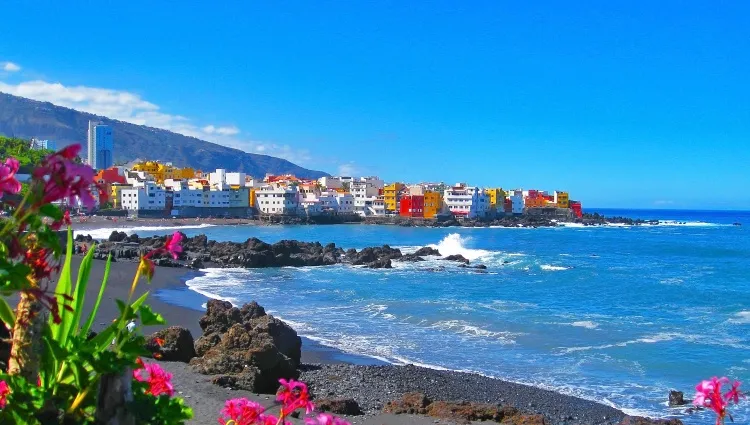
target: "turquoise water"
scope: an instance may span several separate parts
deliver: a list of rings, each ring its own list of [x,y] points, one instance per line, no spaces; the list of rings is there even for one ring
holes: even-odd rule
[[[606,403],[631,413],[656,416],[677,415],[687,423],[711,423],[708,412],[688,417],[666,407],[668,389],[679,389],[691,397],[695,383],[708,376],[723,375],[748,382],[750,373],[750,212],[608,211],[604,214],[663,219],[663,225],[639,227],[604,227],[437,229],[355,225],[278,227],[209,227],[183,230],[189,235],[206,233],[210,239],[242,241],[253,235],[271,243],[283,239],[331,242],[345,248],[389,244],[407,251],[431,244],[445,255],[458,253],[488,267],[488,273],[479,273],[436,259],[421,263],[394,263],[394,270],[369,270],[347,266],[253,270],[211,270],[187,283],[192,290],[238,303],[254,300],[293,325],[300,333],[323,344],[397,363],[414,363],[433,367],[472,371],[553,389]],[[734,411],[736,423],[750,423],[749,401]],[[167,233],[165,228],[151,233]]]

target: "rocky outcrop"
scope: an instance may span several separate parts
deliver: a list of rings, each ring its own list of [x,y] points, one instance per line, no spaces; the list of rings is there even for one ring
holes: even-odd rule
[[[431,247],[424,247],[417,250],[414,254],[414,255],[421,256],[441,256],[440,252],[436,249]]]
[[[301,340],[293,329],[279,320],[267,314],[263,308],[256,303],[246,304],[239,309],[224,301],[212,300],[207,303],[207,312],[199,321],[204,333],[195,343],[195,350],[198,356],[190,361],[191,368],[196,372],[209,375],[214,375],[213,382],[219,385],[265,393],[274,393],[278,387],[278,379],[297,378],[301,354]]]
[[[680,391],[671,390],[669,393],[669,397],[668,404],[670,406],[679,406],[687,404],[684,400],[684,393]]]
[[[354,249],[344,250],[331,243],[326,245],[290,240],[284,240],[271,244],[256,238],[250,238],[243,242],[220,242],[209,240],[204,234],[189,238],[183,235],[183,251],[176,260],[164,253],[151,256],[157,266],[170,267],[186,267],[197,269],[208,267],[233,267],[247,268],[323,266],[343,263],[375,269],[392,268],[392,261],[404,261],[415,262],[424,261],[424,256],[439,256],[441,252],[431,247],[424,247],[412,254],[404,254],[398,249],[385,245],[378,247],[368,247],[358,251]],[[107,240],[98,245],[95,258],[105,260],[111,254],[114,261],[120,260],[135,261],[148,252],[164,247],[166,236],[145,238],[114,231]],[[468,265],[470,261],[459,255],[452,255],[444,258]]]
[[[464,402],[430,401],[423,393],[410,393],[405,395],[400,399],[389,402],[384,406],[383,411],[387,413],[398,414],[421,414],[462,423],[470,423],[476,421],[491,421],[504,424],[545,425],[544,416],[537,414],[525,414],[512,407],[480,403]]]
[[[363,413],[357,402],[351,398],[323,398],[314,400],[316,409],[323,412],[328,412],[339,415],[362,415]]]
[[[185,328],[176,326],[172,326],[154,333],[148,338],[146,345],[146,349],[153,354],[151,356],[160,360],[188,362],[195,356],[194,340],[189,330]]]
[[[462,263],[467,265],[471,262],[460,254],[456,254],[454,255],[450,255],[443,258],[443,260],[450,261],[454,261]]]

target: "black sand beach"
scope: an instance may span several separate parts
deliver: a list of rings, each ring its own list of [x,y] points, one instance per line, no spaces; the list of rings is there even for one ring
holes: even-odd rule
[[[482,402],[512,406],[526,413],[543,415],[547,424],[619,424],[627,415],[605,405],[529,386],[511,383],[478,375],[410,366],[386,365],[374,359],[344,353],[303,338],[302,374],[301,379],[309,384],[314,395],[318,397],[353,397],[367,415],[348,418],[354,424],[414,424],[451,423],[447,420],[418,415],[394,415],[381,413],[384,404],[411,392],[422,392],[433,400]],[[202,314],[201,305],[208,299],[189,290],[184,283],[199,272],[180,268],[157,268],[153,282],[149,285],[144,281],[139,283],[136,293],[151,291],[148,303],[166,318],[169,325],[176,325],[188,328],[196,339],[202,334],[198,322]],[[163,366],[173,374],[176,390],[194,409],[195,417],[190,424],[214,424],[225,400],[229,398],[246,397],[272,405],[273,395],[258,395],[243,391],[232,390],[211,384],[211,377],[192,372],[185,363],[162,362]],[[112,264],[104,301],[95,324],[95,331],[102,328],[116,316],[114,299],[126,299],[135,269],[135,263],[121,262]],[[94,261],[86,301],[88,310],[96,297],[104,270],[104,261]],[[143,328],[144,334],[149,335],[159,328]],[[74,259],[74,271],[80,261],[80,256]]]

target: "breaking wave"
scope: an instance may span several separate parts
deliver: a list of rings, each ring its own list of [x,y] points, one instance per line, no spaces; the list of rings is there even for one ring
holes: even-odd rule
[[[437,244],[431,244],[429,246],[438,250],[442,256],[457,255],[461,255],[470,260],[475,260],[489,255],[492,253],[486,250],[467,248],[465,245],[471,238],[466,238],[457,233],[451,233],[445,237]]]
[[[129,235],[134,233],[143,232],[149,232],[170,231],[186,229],[197,229],[210,227],[214,227],[214,224],[202,223],[204,224],[177,226],[144,226],[122,227],[114,227],[106,228],[74,230],[74,236],[79,234],[84,235],[89,235],[93,238],[98,240],[107,239],[113,231],[123,232]]]

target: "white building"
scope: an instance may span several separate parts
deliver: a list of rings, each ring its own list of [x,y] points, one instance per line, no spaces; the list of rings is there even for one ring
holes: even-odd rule
[[[385,204],[383,195],[380,195],[373,201],[371,209],[373,213],[374,216],[380,217],[384,217],[386,214]]]
[[[300,212],[305,215],[310,216],[317,216],[323,214],[323,210],[320,200],[307,198],[300,201]]]
[[[265,186],[256,191],[257,208],[262,213],[266,214],[289,215],[293,215],[297,214],[299,207],[299,194],[296,189],[290,188]]]
[[[365,181],[355,181],[350,184],[350,193],[356,198],[370,198],[377,197],[379,190],[383,187],[378,187],[371,182]]]
[[[490,209],[490,203],[489,198],[485,192],[477,187],[467,186],[462,183],[459,183],[444,191],[444,202],[448,209],[454,216],[470,218],[481,218],[486,216]]]
[[[520,190],[511,190],[509,193],[509,199],[511,200],[512,208],[512,214],[522,214],[524,210],[525,206],[525,200],[524,191]]]
[[[355,211],[355,206],[354,202],[355,198],[349,193],[338,193],[336,197],[336,212],[339,214],[353,214]]]
[[[135,187],[121,190],[122,206],[123,209],[135,211],[150,210],[164,210],[166,207],[165,196],[166,192],[164,188],[157,185],[153,182],[144,182],[142,187]]]
[[[343,187],[341,179],[338,177],[323,177],[318,179],[318,181],[323,188],[332,189],[338,189]]]
[[[49,140],[40,140],[32,137],[31,141],[30,148],[34,150],[50,150],[57,151],[57,146],[55,141]]]
[[[96,169],[107,169],[113,165],[113,142],[112,129],[108,126],[95,121],[89,121],[88,134],[87,164]]]

